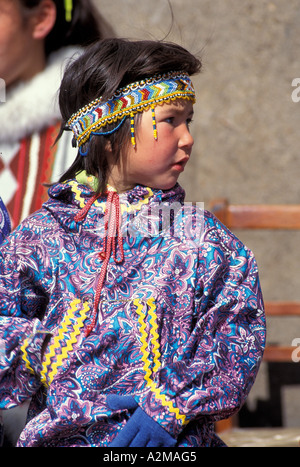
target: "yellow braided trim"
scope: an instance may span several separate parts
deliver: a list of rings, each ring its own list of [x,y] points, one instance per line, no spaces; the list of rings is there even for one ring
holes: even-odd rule
[[[129,205],[128,207],[124,204],[120,204],[121,212],[122,215],[124,212],[131,213],[140,210],[141,206],[145,204],[149,204],[149,199],[152,195],[153,197],[153,192],[151,188],[147,187],[148,194],[142,199],[138,201],[139,202],[135,205]],[[102,207],[103,212],[106,206],[106,201],[100,201],[96,200],[94,204],[97,207]]]
[[[86,318],[89,307],[86,301],[83,305],[83,309],[79,311],[80,317],[77,321],[77,324],[73,325],[73,332],[71,332],[68,339],[66,341],[66,337],[69,333],[67,327],[72,324],[71,318],[76,319],[74,314],[77,310],[77,307],[81,302],[78,298],[71,303],[68,311],[62,322],[57,336],[54,337],[54,340],[50,347],[43,364],[43,369],[41,373],[41,381],[49,387],[58,371],[58,369],[64,359],[67,358],[69,352],[73,349],[73,345],[77,342],[77,337],[80,333],[80,329],[84,326],[84,321]],[[56,362],[52,362],[52,370],[48,373],[49,370],[51,366],[51,360],[55,355],[55,350],[60,348],[63,341],[66,343],[61,352],[57,357]],[[47,372],[49,376],[46,378]]]
[[[154,303],[154,298],[152,298],[147,301],[147,305],[150,307],[149,312],[150,317],[151,315],[150,323],[152,327],[151,328],[150,333],[152,336],[151,342],[153,346],[153,352],[154,356],[153,361],[155,364],[153,368],[153,373],[157,372],[161,365],[160,360],[161,355],[159,351],[159,345],[158,341],[159,337],[158,333],[156,331],[158,327],[156,320],[157,316],[155,312],[156,308],[155,304]]]
[[[142,344],[141,350],[143,355],[141,360],[145,363],[143,368],[146,374],[144,377],[146,381],[150,380],[151,373],[152,373],[150,369],[149,368],[151,362],[148,358],[150,354],[149,353],[147,349],[147,339],[148,335],[145,331],[146,326],[145,321],[146,315],[143,313],[142,308],[143,310],[143,305],[139,302],[139,298],[134,300],[134,305],[137,307],[136,311],[139,316],[139,317],[138,321],[140,325],[141,339]]]
[[[176,419],[181,420],[183,424],[187,423],[186,421],[186,417],[185,415],[181,415],[178,408],[174,407],[173,402],[167,400],[165,395],[161,394],[161,390],[157,386],[155,382],[149,379],[148,383],[150,387],[155,394],[157,398],[161,400],[163,406],[167,406],[169,409],[170,413],[175,413]]]
[[[30,363],[28,359],[28,354],[26,348],[28,347],[29,343],[29,338],[26,338],[24,341],[24,342],[20,349],[21,349],[23,356],[22,354],[22,358],[25,362],[25,366],[30,372],[34,374],[34,371],[30,365]]]
[[[131,205],[127,206],[123,204],[121,204],[121,215],[125,212],[132,213],[132,212],[140,210],[141,206],[145,204],[149,204],[149,199],[152,195],[153,197],[153,192],[151,188],[147,187],[148,194],[135,205]],[[76,195],[75,198],[79,203],[80,208],[84,208],[85,206],[85,199],[81,196],[81,192],[79,188],[78,187],[78,182],[74,181],[71,181],[67,183],[71,186],[71,191]],[[104,211],[106,205],[106,201],[100,201],[96,200],[93,204],[97,207],[102,207]],[[109,191],[114,191],[116,190],[112,187],[108,186]]]
[[[85,201],[83,197],[81,197],[81,192],[78,187],[78,183],[74,181],[67,182],[71,187],[72,192],[76,195],[75,198],[79,203],[80,207],[83,208],[85,207]]]
[[[148,194],[135,205],[130,205],[129,207],[125,207],[127,206],[121,204],[121,213],[126,212],[131,213],[135,211],[137,211],[141,209],[142,205],[149,204],[149,199],[152,195],[153,197],[153,190],[152,192],[151,188],[147,187]]]
[[[148,336],[145,330],[146,326],[145,321],[146,315],[142,312],[143,307],[139,300],[140,299],[135,299],[133,304],[137,307],[136,311],[139,316],[138,322],[141,326],[140,330],[141,332],[141,340],[142,344],[141,350],[143,354],[142,360],[144,363],[143,369],[145,372],[144,378],[155,395],[161,402],[164,407],[168,407],[169,411],[175,414],[177,420],[181,420],[184,425],[186,422],[186,416],[180,414],[179,409],[174,406],[172,401],[166,399],[166,395],[162,394],[160,389],[157,385],[151,378],[152,373],[149,367],[151,363],[149,359],[149,353],[147,349],[147,340]],[[153,354],[154,352],[154,357],[153,361],[155,364],[153,371],[155,373],[161,365],[159,358],[161,355],[158,350],[159,346],[157,340],[159,336],[156,331],[157,327],[158,327],[156,321],[157,315],[153,312],[156,308],[154,304],[154,298],[147,300],[147,305],[150,307],[149,314],[151,318],[150,322],[152,326],[150,333],[152,336],[151,342],[154,347]]]

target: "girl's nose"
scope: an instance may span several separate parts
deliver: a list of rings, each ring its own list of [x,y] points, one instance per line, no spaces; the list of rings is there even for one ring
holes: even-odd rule
[[[182,131],[179,143],[179,147],[184,148],[182,147],[192,148],[192,147],[194,143],[194,139],[191,134],[189,128],[185,125],[183,125],[182,130]]]

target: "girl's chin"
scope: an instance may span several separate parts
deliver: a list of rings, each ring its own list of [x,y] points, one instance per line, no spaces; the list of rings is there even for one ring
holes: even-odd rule
[[[165,181],[161,183],[158,182],[147,185],[148,186],[153,189],[164,190],[169,190],[173,188],[176,184],[178,180],[178,177],[177,177],[167,182]]]

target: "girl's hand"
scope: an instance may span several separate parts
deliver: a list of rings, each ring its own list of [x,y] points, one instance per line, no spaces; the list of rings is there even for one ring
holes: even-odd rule
[[[129,419],[125,426],[119,433],[108,447],[171,447],[176,444],[176,440],[156,422],[141,409],[132,396],[119,396],[113,395],[107,397],[107,403],[110,408],[116,410],[120,409],[135,410]]]

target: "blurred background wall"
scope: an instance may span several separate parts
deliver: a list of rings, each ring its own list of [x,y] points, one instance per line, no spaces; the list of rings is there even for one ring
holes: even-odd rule
[[[180,181],[186,192],[186,200],[205,201],[206,208],[211,198],[226,197],[233,203],[300,203],[299,125],[300,121],[300,103],[292,101],[292,92],[298,92],[292,85],[293,80],[300,77],[300,0],[273,0],[169,0],[94,0],[104,17],[112,24],[118,36],[134,39],[155,38],[176,41],[203,58],[203,72],[193,79],[198,98],[192,131],[195,141],[192,157]],[[300,300],[300,234],[280,232],[244,232],[235,232],[254,252],[259,265],[262,286],[265,300]],[[300,426],[299,376],[295,374],[295,365],[292,370],[292,375],[280,383],[281,370],[278,366],[280,402],[276,399],[270,402],[270,383],[267,369],[262,365],[257,381],[249,399],[245,423],[250,423],[259,410],[262,424],[267,424],[268,412],[281,402],[284,406],[283,422],[287,426]],[[300,323],[294,319],[283,323],[276,319],[268,323],[268,339],[273,342],[285,342],[290,346],[293,339],[300,336]]]

